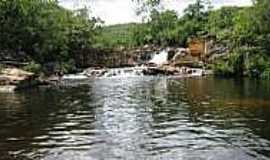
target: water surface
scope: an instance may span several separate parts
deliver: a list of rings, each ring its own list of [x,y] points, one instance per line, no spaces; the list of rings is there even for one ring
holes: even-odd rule
[[[182,79],[159,77],[136,77],[131,78],[114,78],[91,80],[81,83],[70,83],[67,87],[34,89],[14,94],[0,94],[0,159],[7,160],[19,159],[24,160],[42,159],[47,160],[93,160],[113,159],[136,160],[161,160],[205,160],[241,160],[270,159],[270,83],[266,81],[222,79],[208,78]]]

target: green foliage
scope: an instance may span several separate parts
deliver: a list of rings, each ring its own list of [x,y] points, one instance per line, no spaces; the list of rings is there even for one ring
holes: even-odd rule
[[[259,77],[264,71],[264,70],[270,66],[269,60],[270,59],[263,54],[261,53],[254,53],[253,51],[252,55],[250,55],[246,61],[246,68],[247,72],[250,77]]]
[[[33,61],[30,62],[30,63],[23,67],[24,70],[35,73],[39,73],[42,72],[42,68],[40,64],[38,64]]]
[[[264,54],[259,48],[250,48],[242,47],[244,48],[239,48],[235,49],[233,53],[231,54],[225,59],[217,61],[214,66],[214,70],[217,75],[228,76],[241,76],[245,75],[251,77],[260,77],[260,75],[264,73],[267,68],[269,68],[270,64],[269,57]]]
[[[203,21],[207,18],[208,12],[208,11],[210,8],[210,3],[209,1],[201,0],[196,0],[195,3],[191,4],[184,10],[185,16],[186,16],[190,19],[196,19],[198,21]]]
[[[236,52],[230,54],[227,59],[224,59],[217,62],[214,66],[214,71],[216,75],[223,76],[229,76],[242,75],[244,70],[243,59],[243,54],[240,54]]]
[[[131,23],[129,24],[123,24],[108,26],[101,27],[100,34],[96,35],[95,38],[94,47],[99,48],[112,48],[120,46],[124,46],[129,47],[136,45],[134,43],[133,37],[134,29],[140,24]]]
[[[44,64],[52,62],[57,63],[67,63],[82,50],[90,47],[95,33],[95,19],[90,20],[84,9],[72,12],[59,6],[56,0],[5,0],[0,2],[0,51],[5,51],[13,53],[18,53],[22,52],[31,57],[31,59],[42,66],[46,66]]]
[[[265,0],[256,0],[254,6],[250,7],[240,8],[226,8],[226,10],[223,9],[212,12],[209,17],[209,30],[212,34],[216,35],[218,39],[223,41],[225,40],[227,45],[231,47],[235,52],[238,57],[238,62],[236,63],[238,66],[238,70],[236,69],[237,67],[232,67],[233,75],[241,75],[245,74],[252,77],[267,77],[269,65],[269,55],[270,31],[269,27],[270,23],[270,17],[269,15],[270,5],[269,1]],[[223,69],[219,66],[216,66],[216,70],[220,72],[226,72],[229,70],[227,68]],[[234,66],[233,64],[229,64],[230,62],[230,57],[229,60],[224,62],[230,66]],[[241,65],[237,63],[242,62]],[[224,14],[228,16],[224,16]]]
[[[220,61],[216,63],[215,63],[214,67],[214,71],[215,75],[220,76],[222,76],[229,77],[234,75],[234,72],[232,66],[231,66],[225,61]]]
[[[193,4],[189,5],[185,11],[185,15],[181,18],[178,17],[176,12],[171,10],[161,11],[152,8],[149,21],[145,24],[137,26],[134,30],[133,39],[135,41],[135,45],[139,45],[146,44],[150,43],[158,45],[180,45],[185,46],[187,39],[191,36],[195,36],[205,32],[205,28],[206,28],[209,4],[205,2],[207,1],[198,0]]]
[[[96,37],[97,42],[94,46],[102,47],[107,46],[105,47],[127,46],[127,47],[134,46],[139,46],[147,44],[152,44],[165,46],[168,45],[172,46],[177,45],[185,46],[187,39],[191,36],[195,36],[205,32],[207,21],[207,15],[208,15],[206,2],[201,0],[197,0],[195,4],[190,5],[185,11],[185,15],[181,18],[178,17],[176,12],[171,10],[159,11],[153,7],[151,10],[149,20],[147,23],[139,24],[134,24],[118,25],[106,27],[102,28],[101,34]]]
[[[147,41],[152,42],[156,44],[160,44],[169,45],[173,43],[173,38],[172,40],[173,34],[174,33],[172,33],[176,26],[178,17],[177,16],[176,12],[167,10],[167,11],[161,13],[155,10],[153,10],[150,17],[151,19],[151,20],[148,24],[149,29],[147,34],[146,34],[148,37]]]
[[[150,34],[150,30],[151,31],[149,27],[148,28],[148,24],[139,24],[141,25],[137,25],[132,32],[132,40],[133,40],[135,45],[138,46],[145,45],[143,44],[151,43],[151,41],[153,38],[152,34]]]
[[[268,69],[267,67],[264,71],[260,76],[260,78],[270,80],[270,66]]]
[[[235,7],[222,7],[221,9],[212,11],[209,14],[207,25],[207,30],[210,35],[214,35],[216,36],[218,41],[226,42],[231,41],[232,37],[232,33],[234,30],[234,24],[235,26],[234,19],[235,15],[241,10],[241,8]]]

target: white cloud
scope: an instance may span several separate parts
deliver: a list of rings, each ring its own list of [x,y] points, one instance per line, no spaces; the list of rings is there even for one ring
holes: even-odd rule
[[[107,24],[124,23],[131,22],[131,21],[135,22],[139,22],[140,21],[140,17],[136,16],[136,7],[134,3],[130,0],[112,0],[108,1],[102,0],[101,1],[97,1],[93,3],[92,11],[94,15],[101,17]]]
[[[250,0],[211,0],[214,2],[212,2],[214,6],[218,8],[224,6],[243,6],[252,5],[252,1]]]
[[[78,8],[85,6],[89,7],[91,9],[92,13],[91,15],[100,17],[100,18],[106,22],[104,23],[108,25],[111,24],[123,23],[134,22],[140,22],[142,18],[136,15],[136,4],[130,0],[60,0],[60,4],[66,7],[71,9]],[[164,0],[162,3],[165,9],[171,9],[177,11],[180,16],[183,12],[183,11],[190,3],[194,3],[196,1],[194,0]],[[223,6],[240,6],[251,5],[251,0],[212,0],[212,4],[213,4],[215,8],[219,8]]]

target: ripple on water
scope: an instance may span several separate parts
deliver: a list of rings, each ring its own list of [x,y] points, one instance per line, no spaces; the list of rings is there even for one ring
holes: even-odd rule
[[[202,159],[225,160],[229,159],[236,160],[270,159],[270,113],[269,102],[270,93],[265,90],[266,87],[252,87],[254,83],[244,81],[245,86],[230,80],[208,79],[175,79],[148,77],[100,79],[95,81],[89,81],[87,85],[72,85],[66,88],[56,89],[35,90],[6,96],[0,96],[0,153],[4,159],[42,159],[46,160],[87,159],[149,159],[158,160],[162,159],[185,160]],[[249,90],[248,97],[243,90]],[[249,88],[242,88],[249,84]],[[254,106],[254,101],[259,102]]]

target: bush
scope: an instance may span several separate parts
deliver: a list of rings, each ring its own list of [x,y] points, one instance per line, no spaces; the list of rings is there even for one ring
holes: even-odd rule
[[[261,54],[254,54],[254,55],[249,57],[247,64],[247,70],[248,76],[253,77],[259,77],[269,65],[269,61],[268,58]]]
[[[70,59],[73,59],[82,50],[92,47],[93,38],[96,33],[96,19],[89,19],[88,13],[86,9],[82,9],[74,11],[68,10],[58,5],[58,0],[6,0],[0,2],[0,51],[6,51],[17,54],[20,53],[26,53],[29,58],[34,61],[25,69],[36,71],[41,68],[35,63],[37,63],[43,66],[47,63],[52,62],[56,62],[61,64],[66,63],[70,66]],[[71,67],[62,67],[66,69]]]
[[[260,76],[260,78],[270,80],[270,67],[268,68],[266,68],[262,73]]]
[[[229,65],[226,61],[221,61],[217,62],[216,64],[214,64],[213,68],[214,66],[214,71],[215,75],[219,76],[230,77],[234,75],[234,72],[233,67]]]
[[[39,73],[42,72],[42,68],[40,64],[38,64],[33,61],[32,60],[29,64],[22,68],[24,69],[24,70],[35,73]]]
[[[237,76],[235,75],[241,76],[243,75],[245,66],[244,65],[244,60],[243,53],[239,52],[239,50],[237,51],[235,51],[229,55],[226,59],[220,60],[215,64],[214,65],[214,72],[216,75],[223,76]]]

